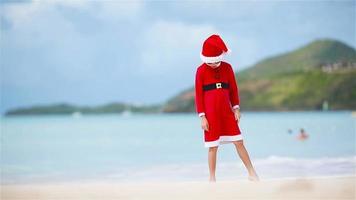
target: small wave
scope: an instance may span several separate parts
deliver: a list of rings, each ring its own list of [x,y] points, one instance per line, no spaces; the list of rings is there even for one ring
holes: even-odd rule
[[[272,155],[266,158],[260,159],[256,159],[255,163],[260,165],[277,164],[301,164],[316,165],[320,165],[334,163],[352,163],[356,166],[356,154],[355,156],[341,157],[330,157],[310,158],[300,158],[288,157]]]
[[[148,166],[123,167],[119,168],[115,165],[115,170],[111,170],[104,173],[93,173],[89,176],[86,174],[76,175],[63,173],[39,174],[31,176],[29,175],[19,174],[18,177],[11,173],[4,177],[5,182],[23,181],[32,182],[47,180],[62,180],[85,181],[140,182],[159,182],[164,181],[168,182],[185,181],[206,181],[209,175],[208,166],[206,162],[202,163],[188,163],[156,164]],[[279,179],[321,177],[331,177],[356,176],[356,156],[338,157],[302,158],[286,157],[273,155],[266,158],[254,159],[253,162],[255,168],[261,179],[268,180],[275,179]],[[216,175],[219,180],[244,180],[247,176],[247,171],[240,159],[236,159],[236,162],[217,162]]]
[[[254,160],[253,163],[257,172],[262,179],[274,179],[315,177],[356,176],[356,156],[342,157],[303,158],[298,158],[278,156],[268,156],[270,157]],[[158,165],[147,167],[143,169],[137,168],[124,171],[114,174],[109,174],[108,177],[110,177],[114,180],[133,181],[190,181],[203,180],[207,179],[209,173],[207,163],[193,163],[191,164],[180,164]],[[226,180],[243,179],[248,176],[246,170],[240,159],[235,162],[217,162],[217,177]]]

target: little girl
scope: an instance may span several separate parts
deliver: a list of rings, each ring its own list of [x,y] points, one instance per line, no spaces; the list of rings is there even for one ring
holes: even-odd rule
[[[196,74],[195,87],[195,100],[197,113],[201,119],[201,126],[204,131],[205,147],[209,147],[208,158],[210,177],[210,182],[216,182],[215,174],[217,149],[220,144],[233,143],[240,157],[248,171],[248,179],[252,181],[258,181],[259,179],[250,160],[248,153],[244,146],[241,132],[238,125],[241,116],[240,113],[238,89],[233,70],[230,64],[222,61],[224,55],[230,51],[226,46],[224,42],[219,35],[212,35],[205,40],[202,50],[201,58],[204,63],[198,67]]]

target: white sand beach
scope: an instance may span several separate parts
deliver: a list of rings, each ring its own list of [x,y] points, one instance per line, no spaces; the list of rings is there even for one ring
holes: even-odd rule
[[[226,181],[219,181],[215,183],[201,182],[166,182],[144,183],[111,183],[107,182],[85,183],[70,183],[44,184],[2,185],[1,190],[1,200],[24,200],[65,199],[88,200],[93,199],[97,200],[112,199],[147,199],[151,200],[168,199],[186,200],[193,199],[217,199],[221,200],[228,199],[285,199],[331,199],[335,200],[342,199],[356,199],[356,176],[345,177],[313,178],[274,180],[262,180],[259,182],[250,182],[246,180]]]

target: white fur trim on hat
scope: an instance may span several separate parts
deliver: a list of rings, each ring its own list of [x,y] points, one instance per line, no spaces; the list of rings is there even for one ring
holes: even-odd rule
[[[200,56],[201,60],[205,63],[213,63],[222,61],[225,54],[226,53],[222,53],[221,55],[213,57],[209,57],[205,56],[202,54],[200,54]]]
[[[223,56],[224,58],[225,54],[230,54],[232,52],[231,49],[227,49],[229,50],[227,52],[223,52],[221,55],[213,57],[210,57],[204,56],[201,52],[200,56],[201,60],[205,63],[214,63],[218,62],[223,61]]]

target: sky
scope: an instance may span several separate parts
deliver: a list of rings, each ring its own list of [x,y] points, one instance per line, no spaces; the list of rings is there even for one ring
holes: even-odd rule
[[[144,105],[163,103],[180,92],[194,85],[196,68],[201,64],[200,55],[202,43],[210,34],[219,34],[232,51],[225,59],[233,66],[234,71],[238,72],[251,66],[262,59],[291,51],[317,39],[335,39],[356,48],[355,24],[356,6],[355,1],[204,1],[102,1],[64,0],[40,1],[18,1],[0,0],[0,17],[1,113],[13,108],[60,103],[67,103],[84,106],[95,106],[115,102],[120,102]]]

